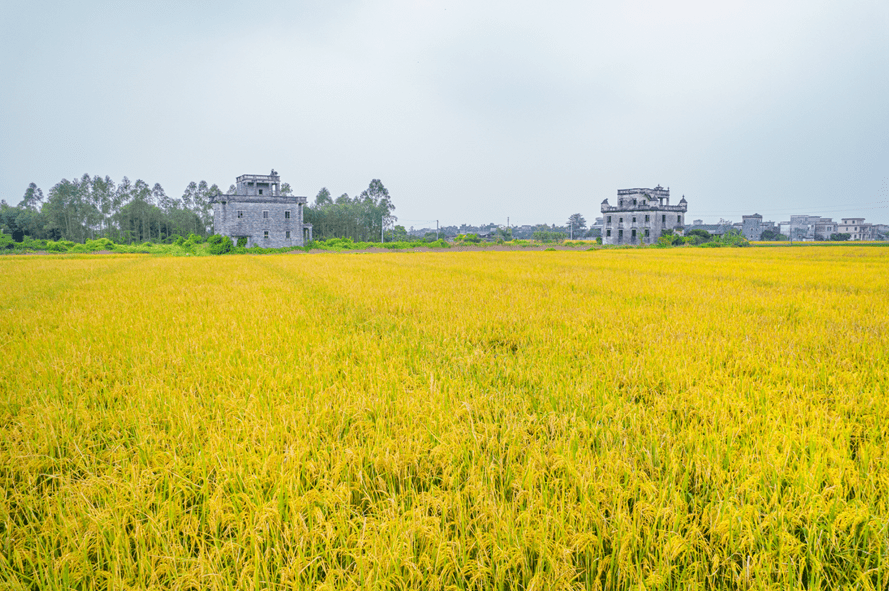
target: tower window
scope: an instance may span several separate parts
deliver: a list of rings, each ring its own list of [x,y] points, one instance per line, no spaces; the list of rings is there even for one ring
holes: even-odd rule
[[[263,210],[263,219],[268,219],[269,217],[269,211],[267,210]]]
[[[237,213],[237,218],[243,218],[244,216],[244,211],[242,210],[238,210]]]
[[[666,223],[666,215],[662,215],[662,223]]]
[[[632,218],[632,223],[636,223],[636,218],[634,215]]]
[[[291,214],[290,210],[286,210],[284,213],[284,218],[286,219],[290,219],[291,215]]]
[[[651,216],[647,215],[645,217],[645,221],[647,224],[650,220],[650,217]]]
[[[285,233],[285,237],[286,239],[290,239],[291,237],[291,233],[290,231],[286,231]]]
[[[606,223],[610,224],[611,222],[611,216],[607,216],[607,218]]]
[[[263,193],[263,189],[259,189],[258,193],[260,194],[258,195],[262,195]]]
[[[267,230],[265,230],[263,236],[264,239],[269,239],[269,231]]]
[[[607,229],[606,232],[606,236],[609,237],[611,236],[611,229]]]

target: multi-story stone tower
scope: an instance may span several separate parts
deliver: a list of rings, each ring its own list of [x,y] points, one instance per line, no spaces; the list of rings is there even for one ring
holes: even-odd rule
[[[304,206],[308,199],[303,196],[282,195],[279,175],[273,169],[270,175],[243,175],[236,178],[236,190],[234,194],[219,195],[212,199],[214,211],[214,233],[230,237],[236,244],[240,238],[245,238],[248,247],[258,245],[263,247],[276,248],[288,246],[303,246],[312,239],[312,225],[304,223]]]
[[[752,215],[742,215],[742,232],[747,240],[752,241],[760,241],[763,229],[762,226],[763,219],[761,215],[755,213]]]
[[[604,218],[602,239],[604,244],[612,245],[633,244],[649,244],[656,243],[663,231],[669,229],[681,233],[684,228],[684,215],[687,210],[687,200],[683,197],[678,205],[670,205],[669,187],[665,189],[659,185],[653,189],[641,188],[618,190],[617,206],[611,206],[606,198],[600,207]]]

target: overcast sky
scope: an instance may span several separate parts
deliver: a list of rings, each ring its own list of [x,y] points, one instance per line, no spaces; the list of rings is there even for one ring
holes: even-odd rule
[[[425,1],[419,0],[252,2],[196,1],[94,1],[58,2],[3,0],[0,21],[0,196],[14,205],[33,181],[46,192],[59,180],[88,174],[161,182],[168,194],[179,197],[189,181],[204,179],[226,189],[239,174],[277,172],[299,193],[312,199],[321,187],[355,196],[377,177],[388,187],[404,226],[467,223],[561,223],[578,211],[591,222],[619,188],[669,186],[675,203],[685,194],[689,204],[688,219],[734,219],[753,211],[779,222],[794,213],[863,217],[889,223],[889,0],[639,1]]]

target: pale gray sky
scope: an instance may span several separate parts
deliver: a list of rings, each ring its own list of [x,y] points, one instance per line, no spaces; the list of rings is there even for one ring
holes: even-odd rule
[[[203,179],[227,189],[237,175],[277,170],[296,192],[313,198],[321,187],[355,196],[375,177],[388,187],[405,226],[439,218],[444,223],[562,223],[575,211],[593,221],[604,198],[613,198],[618,188],[669,186],[677,202],[683,193],[689,201],[689,219],[735,219],[753,211],[780,222],[792,213],[860,216],[889,223],[889,4],[888,0],[614,1],[499,2],[410,0],[277,2],[4,0],[0,25],[0,197],[17,204],[30,181],[47,190],[59,180],[88,173],[160,182],[169,194],[179,196],[189,181]]]

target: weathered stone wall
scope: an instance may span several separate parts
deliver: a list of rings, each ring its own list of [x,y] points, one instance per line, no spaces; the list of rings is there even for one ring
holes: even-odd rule
[[[631,244],[653,244],[657,242],[664,230],[670,229],[683,228],[685,211],[679,206],[672,206],[668,208],[612,208],[606,211],[603,206],[604,223],[602,240],[604,244],[616,245]]]
[[[747,239],[751,241],[758,241],[761,239],[762,231],[762,217],[758,215],[751,216],[742,216],[742,232]]]
[[[214,203],[214,233],[228,236],[236,243],[239,237],[247,237],[247,247],[256,245],[269,248],[278,248],[288,246],[305,246],[304,235],[303,208],[306,201],[306,197],[272,197],[266,198],[242,195],[224,195],[218,197]],[[285,216],[289,210],[290,218]]]

